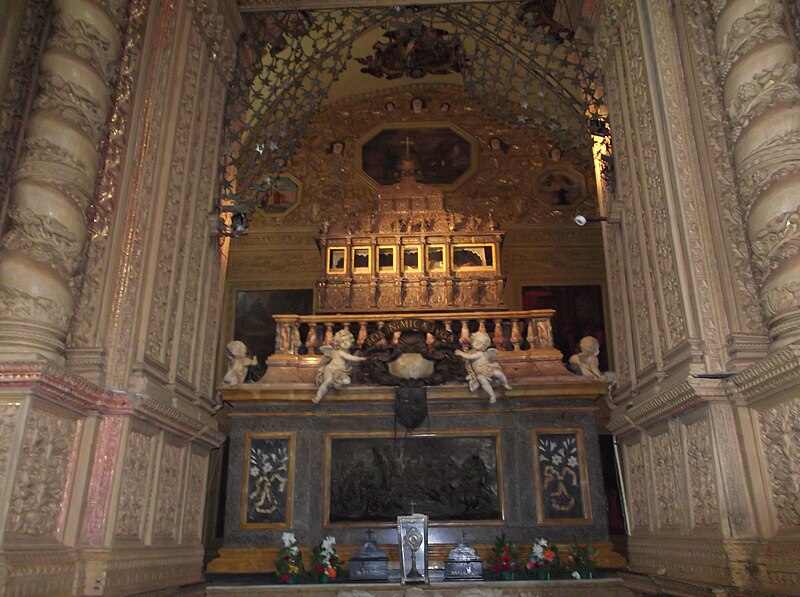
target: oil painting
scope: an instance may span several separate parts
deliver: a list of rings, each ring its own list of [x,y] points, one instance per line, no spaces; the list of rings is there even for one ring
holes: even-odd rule
[[[272,186],[271,192],[261,204],[261,209],[269,216],[279,217],[286,214],[297,206],[300,200],[301,194],[301,185],[299,181],[289,174],[281,174],[275,181]]]

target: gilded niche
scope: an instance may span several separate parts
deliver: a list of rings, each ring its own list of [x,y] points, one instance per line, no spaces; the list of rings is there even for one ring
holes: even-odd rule
[[[322,227],[325,222],[341,221],[353,226],[364,225],[377,210],[376,187],[399,181],[396,159],[403,150],[396,142],[409,141],[411,153],[419,162],[417,179],[443,191],[443,209],[501,223],[526,224],[568,222],[578,213],[597,215],[596,203],[586,200],[595,194],[594,170],[590,148],[577,138],[574,146],[558,146],[546,127],[531,134],[530,128],[498,121],[457,86],[419,84],[362,95],[323,106],[309,121],[295,151],[279,175],[278,195],[265,193],[251,223],[251,230],[290,226]],[[273,188],[268,163],[255,176],[264,178],[257,185]]]

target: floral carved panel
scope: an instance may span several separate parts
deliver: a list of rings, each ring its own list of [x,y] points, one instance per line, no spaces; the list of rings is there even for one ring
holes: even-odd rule
[[[159,479],[159,485],[156,500],[157,507],[153,530],[153,537],[164,539],[174,539],[176,535],[181,495],[181,485],[184,450],[182,446],[165,441],[161,453]]]
[[[203,511],[205,498],[207,462],[207,457],[202,454],[191,452],[189,459],[188,483],[184,511],[183,534],[182,543],[191,543],[201,540]]]
[[[687,463],[693,523],[697,526],[716,526],[719,522],[719,511],[717,487],[717,478],[713,463],[713,451],[710,426],[707,419],[703,419],[685,426],[685,451]]]
[[[633,530],[647,530],[649,526],[649,509],[647,499],[647,482],[644,455],[644,448],[642,443],[628,444],[624,449],[627,473],[626,478],[627,486],[630,493],[630,514]]]
[[[17,423],[18,406],[13,404],[4,404],[0,406],[0,487],[5,487],[8,473],[8,468],[11,456]]]
[[[759,413],[759,422],[761,434],[761,446],[768,473],[770,495],[775,514],[778,529],[800,529],[800,399],[793,399]]]
[[[148,497],[152,474],[152,463],[155,440],[154,436],[132,430],[128,440],[124,460],[122,481],[119,498],[115,530],[116,536],[142,538]]]
[[[75,419],[63,417],[53,412],[33,407],[30,412],[25,426],[18,469],[14,481],[5,532],[15,535],[59,537],[62,527],[68,489],[81,423]]]
[[[678,480],[675,468],[675,463],[669,431],[651,437],[651,451],[653,484],[656,507],[658,527],[662,529],[667,528],[678,528],[680,516],[677,484]]]

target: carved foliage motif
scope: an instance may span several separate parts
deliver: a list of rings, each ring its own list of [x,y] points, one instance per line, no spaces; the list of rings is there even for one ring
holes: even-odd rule
[[[639,152],[637,178],[645,218],[643,228],[645,246],[651,247],[650,281],[653,289],[660,289],[660,293],[654,292],[650,299],[659,304],[663,296],[663,303],[657,305],[658,313],[667,320],[662,323],[663,329],[659,335],[664,353],[685,339],[687,334],[683,305],[670,230],[670,223],[667,210],[663,176],[660,168],[661,158],[656,142],[655,117],[649,95],[650,87],[645,68],[645,58],[636,11],[631,11],[623,17],[623,38],[627,52],[627,65],[629,81],[627,89],[631,97],[630,107],[632,111],[631,118],[636,124],[635,135]]]
[[[162,224],[156,270],[158,274],[155,279],[147,338],[147,353],[160,362],[169,363],[172,333],[172,329],[167,320],[174,312],[170,299],[172,292],[180,286],[178,282],[183,266],[181,252],[185,250],[184,229],[177,226],[189,220],[186,215],[190,202],[186,199],[187,171],[187,157],[194,145],[190,143],[191,134],[196,130],[198,114],[194,104],[199,78],[202,40],[193,28],[190,34],[186,67],[183,75],[180,100],[166,193],[166,212],[175,211],[162,219]]]
[[[100,543],[104,534],[109,509],[111,493],[111,486],[114,480],[114,474],[118,461],[118,449],[121,438],[122,417],[103,417],[97,436],[94,462],[92,468],[90,485],[86,500],[86,507],[83,524],[84,528],[84,535],[83,540],[89,542]]]
[[[205,497],[207,459],[202,454],[192,453],[189,460],[188,485],[186,495],[183,530],[183,543],[189,543],[201,540],[203,509]]]
[[[74,82],[67,80],[55,72],[44,72],[39,79],[40,92],[34,103],[37,109],[54,111],[72,122],[80,128],[88,138],[92,139],[95,143],[99,141],[99,137],[105,120],[105,114],[100,103],[88,89]]]
[[[706,418],[685,426],[686,451],[693,521],[695,525],[706,526],[719,524],[719,515],[716,474],[713,464],[713,457],[710,425]]]
[[[761,433],[761,447],[769,473],[769,483],[772,501],[778,524],[783,529],[788,528],[800,529],[800,400],[793,399],[758,414]]]
[[[739,137],[743,129],[767,110],[780,102],[790,104],[800,101],[800,85],[797,80],[800,75],[800,66],[794,64],[778,63],[753,75],[751,80],[740,85],[735,97],[728,108],[728,113],[733,125],[731,132],[734,141]]]
[[[49,324],[54,330],[62,330],[66,328],[69,317],[67,309],[61,304],[41,296],[35,296],[17,289],[0,284],[0,313],[5,318],[20,321],[32,321]]]
[[[719,47],[719,69],[723,78],[727,76],[733,63],[740,57],[756,46],[774,39],[787,37],[781,22],[783,12],[781,2],[765,2],[732,23],[730,31],[726,32]]]
[[[0,487],[5,487],[9,461],[17,426],[16,422],[18,410],[18,406],[11,404],[4,404],[0,406]]]
[[[757,289],[750,262],[749,250],[744,225],[745,218],[736,190],[731,148],[727,133],[721,90],[716,65],[712,25],[708,3],[691,0],[684,0],[687,17],[687,30],[690,42],[687,46],[687,51],[691,52],[697,67],[694,71],[701,100],[698,104],[704,118],[705,133],[703,137],[713,165],[713,171],[716,205],[723,228],[723,242],[727,243],[730,262],[737,273],[735,279],[737,298],[744,321],[744,331],[761,332],[764,327],[763,316],[759,302]]]
[[[54,31],[48,42],[48,48],[65,49],[88,62],[104,75],[106,79],[110,79],[111,63],[104,59],[111,46],[110,42],[96,28],[86,21],[80,21],[73,18],[68,14],[61,12],[54,19]]]
[[[656,499],[658,526],[662,528],[676,528],[679,524],[679,504],[677,486],[678,479],[676,474],[674,456],[669,432],[664,432],[651,437],[652,476],[654,483],[654,494]]]
[[[762,302],[764,306],[764,311],[768,318],[774,317],[780,313],[783,313],[795,308],[800,300],[800,281],[787,284],[762,291]]]
[[[759,232],[752,244],[754,257],[762,271],[768,272],[774,269],[782,262],[800,252],[800,208],[796,211],[783,213],[776,216],[767,224],[765,229]]]
[[[183,456],[183,447],[164,441],[161,454],[159,478],[159,487],[156,500],[158,505],[155,518],[153,533],[154,537],[167,538],[176,538],[176,533],[180,503]]]
[[[32,408],[29,413],[24,432],[21,455],[13,487],[6,528],[7,532],[18,535],[32,535],[57,537],[63,522],[63,509],[80,424],[74,419],[62,417],[48,411]]]
[[[644,448],[642,442],[626,446],[625,451],[627,463],[627,486],[630,492],[631,517],[634,529],[640,529],[647,530],[649,526],[649,511],[647,499],[647,474],[644,457]]]
[[[115,528],[115,535],[130,537],[141,537],[149,492],[151,464],[155,437],[134,430],[130,433],[127,444],[122,471],[122,477]]]

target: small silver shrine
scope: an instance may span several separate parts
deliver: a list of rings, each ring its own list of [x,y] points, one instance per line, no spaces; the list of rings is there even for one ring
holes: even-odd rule
[[[362,546],[352,557],[349,564],[349,579],[359,581],[383,581],[388,580],[388,557],[385,552],[380,551],[375,540],[372,538],[373,532],[369,529],[367,538]]]
[[[468,545],[464,536],[462,533],[462,540],[454,549],[450,551],[448,558],[444,560],[444,576],[445,580],[461,581],[468,580],[474,580],[478,581],[483,579],[483,567],[482,560],[477,554],[476,550]]]

